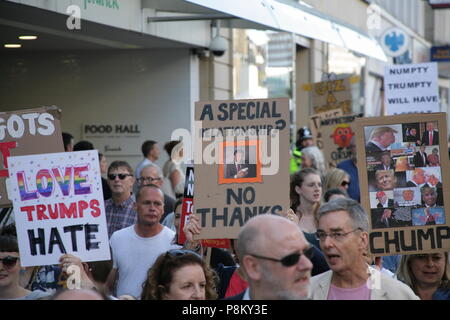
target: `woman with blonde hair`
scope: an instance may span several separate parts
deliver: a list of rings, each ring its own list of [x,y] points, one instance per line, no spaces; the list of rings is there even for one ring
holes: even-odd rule
[[[184,249],[174,249],[160,255],[153,266],[149,269],[146,281],[144,282],[141,297],[142,300],[213,300],[217,299],[216,284],[217,277],[200,255],[193,251]]]
[[[336,188],[344,190],[342,191],[347,191],[350,183],[350,177],[344,170],[336,168],[332,168],[326,175],[324,181],[324,188],[325,192],[331,189],[335,189]]]
[[[412,288],[413,291],[423,300],[450,300],[450,269],[448,257],[448,252],[437,252],[439,253],[426,254],[404,255],[401,259],[397,274],[398,279],[402,281]]]

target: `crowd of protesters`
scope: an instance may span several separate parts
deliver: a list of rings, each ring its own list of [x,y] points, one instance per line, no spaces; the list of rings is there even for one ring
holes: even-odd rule
[[[238,238],[232,241],[229,249],[205,248],[194,238],[201,230],[199,219],[193,214],[183,230],[187,239],[185,243],[178,243],[183,192],[185,177],[179,161],[183,156],[183,142],[171,141],[163,145],[170,158],[161,169],[156,162],[160,155],[159,143],[150,139],[142,144],[143,160],[134,169],[125,161],[114,161],[108,167],[106,157],[100,154],[103,191],[112,260],[85,263],[75,256],[62,253],[59,265],[22,268],[12,210],[4,207],[0,212],[0,299],[105,300],[213,300],[217,299],[244,300],[304,299],[325,300],[400,300],[432,299],[450,300],[450,262],[447,252],[386,257],[372,257],[368,250],[369,223],[367,214],[360,204],[360,192],[356,162],[356,148],[354,138],[350,144],[351,158],[342,162],[335,169],[327,168],[322,151],[314,144],[309,128],[300,128],[297,141],[291,155],[290,210],[282,215],[262,215],[250,218],[241,229]],[[94,145],[88,141],[74,142],[73,136],[64,132],[63,141],[66,152],[95,149]],[[76,267],[79,273],[79,283],[75,289],[66,281]],[[424,161],[434,162],[432,157]]]

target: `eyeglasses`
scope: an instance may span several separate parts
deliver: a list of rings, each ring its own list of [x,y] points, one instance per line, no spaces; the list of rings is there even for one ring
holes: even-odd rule
[[[347,181],[343,181],[341,184],[342,187],[345,187],[349,185],[351,183]]]
[[[124,180],[125,178],[129,176],[134,176],[131,174],[124,174],[121,173],[117,174],[108,174],[108,179],[113,180],[115,180],[116,177],[119,177],[120,180]]]
[[[188,254],[192,254],[201,259],[203,258],[196,252],[191,250],[185,249],[173,249],[166,252],[166,256],[168,255],[174,257],[178,257],[183,256]]]
[[[3,264],[3,265],[6,269],[10,269],[10,268],[14,267],[19,259],[19,257],[6,256],[5,258],[0,259],[0,260]]]
[[[162,180],[160,177],[156,178],[148,177],[142,177],[138,179],[140,180],[138,181],[143,182],[150,182]]]
[[[259,259],[263,259],[272,261],[279,262],[285,267],[290,267],[297,264],[301,258],[302,254],[310,260],[313,258],[314,254],[314,248],[313,246],[309,246],[306,250],[303,251],[303,253],[293,253],[286,256],[281,259],[277,259],[268,257],[265,257],[253,254],[248,254],[254,257]]]
[[[351,233],[355,232],[356,231],[362,231],[362,229],[360,228],[358,228],[351,231],[345,233],[343,232],[332,232],[328,233],[321,231],[319,231],[315,233],[316,239],[322,242],[324,242],[328,236],[337,241],[342,241],[344,237],[345,237]]]

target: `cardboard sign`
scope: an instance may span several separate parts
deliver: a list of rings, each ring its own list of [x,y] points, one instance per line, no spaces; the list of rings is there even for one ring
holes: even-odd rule
[[[327,117],[327,113],[321,113],[310,118],[311,125],[319,124],[315,130],[312,130],[317,146],[323,153],[328,167],[331,168],[337,167],[337,164],[343,161],[351,158],[350,142],[355,134],[354,123],[355,119],[362,116],[362,114],[356,115],[348,115],[335,117],[331,118]],[[318,115],[320,120],[319,122],[317,117]]]
[[[352,97],[351,93],[350,78],[344,79],[320,82],[313,84],[312,96],[312,100],[314,113],[320,113],[335,109],[341,109],[344,114],[348,114],[352,112]]]
[[[0,161],[0,207],[6,207],[11,206],[11,201],[7,198],[6,181],[8,174],[8,157],[43,153],[60,152],[64,151],[60,126],[61,111],[55,107],[43,107],[40,108],[0,113],[0,149],[2,161]]]
[[[357,143],[358,169],[362,204],[369,216],[370,231],[369,236],[370,251],[374,255],[379,256],[401,254],[429,253],[450,250],[450,192],[448,184],[450,180],[450,165],[447,150],[446,113],[431,113],[429,114],[413,114],[371,118],[357,119],[355,123]]]
[[[240,229],[251,217],[261,214],[280,214],[289,208],[289,99],[256,99],[254,100],[242,100],[197,102],[195,114],[195,135],[196,139],[195,152],[195,212],[200,217],[202,229],[199,239],[236,239]]]
[[[78,257],[83,261],[97,261],[110,259],[110,254],[98,154],[96,150],[78,152],[58,153],[13,157],[8,158],[9,176],[8,193],[13,202],[22,267],[58,264],[59,257],[65,253],[69,253]]]
[[[339,117],[343,116],[343,113],[341,109],[335,109],[329,111],[315,114],[310,117],[310,122],[309,120],[311,132],[316,146],[318,146],[318,148],[322,150],[323,148],[323,137],[320,131],[320,126],[321,120]]]
[[[440,108],[438,86],[438,74],[437,63],[427,63],[404,65],[393,65],[385,67],[384,86],[386,111],[388,115],[393,115],[407,113],[424,113],[439,112]]]
[[[182,205],[182,211],[180,219],[180,230],[178,230],[178,243],[183,245],[186,240],[186,237],[183,231],[184,226],[189,223],[189,218],[193,211],[194,199],[194,168],[191,164],[186,167],[186,178],[184,194]],[[230,248],[230,239],[209,239],[207,240],[202,240],[201,243],[203,247]]]

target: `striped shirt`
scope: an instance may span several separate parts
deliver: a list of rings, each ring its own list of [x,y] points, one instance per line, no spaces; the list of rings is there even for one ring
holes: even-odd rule
[[[115,204],[112,198],[105,201],[105,206],[107,223],[108,233],[109,238],[116,231],[127,227],[136,223],[137,221],[137,213],[134,208],[134,205],[136,201],[135,196],[131,195],[127,200],[119,204]]]

